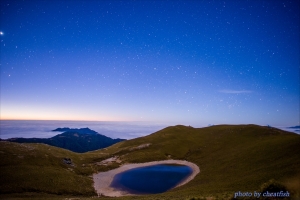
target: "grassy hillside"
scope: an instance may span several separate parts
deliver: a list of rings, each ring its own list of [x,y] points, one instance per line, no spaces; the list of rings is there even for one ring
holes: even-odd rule
[[[300,136],[295,134],[272,128],[253,125],[220,125],[204,128],[195,128],[183,126],[168,127],[151,135],[118,143],[106,149],[80,154],[41,144],[20,144],[4,142],[0,142],[1,177],[0,192],[4,198],[30,195],[28,194],[17,194],[11,195],[11,193],[28,192],[37,192],[41,195],[50,194],[55,194],[86,197],[95,195],[92,185],[91,174],[98,171],[105,171],[117,167],[119,163],[114,163],[107,165],[101,165],[101,160],[116,156],[124,163],[135,163],[169,159],[182,159],[190,161],[198,165],[201,172],[190,182],[183,186],[162,194],[134,197],[123,197],[118,199],[186,199],[212,197],[223,199],[232,197],[234,192],[241,191],[249,192],[258,191],[262,185],[272,179],[283,183],[295,197],[300,196],[300,147]],[[64,163],[64,158],[70,158],[73,165]],[[65,199],[58,196],[57,198]]]

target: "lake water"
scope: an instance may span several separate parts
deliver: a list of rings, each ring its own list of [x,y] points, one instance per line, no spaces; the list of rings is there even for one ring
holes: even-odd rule
[[[132,194],[153,194],[165,192],[170,189],[173,188],[192,174],[192,170],[189,166],[181,165],[161,164],[150,166],[145,167],[141,167],[129,170],[116,175],[112,181],[111,186],[119,190],[126,191]]]

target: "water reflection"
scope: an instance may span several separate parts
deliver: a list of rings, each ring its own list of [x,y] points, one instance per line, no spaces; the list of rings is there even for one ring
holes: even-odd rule
[[[132,194],[152,194],[165,192],[170,189],[173,188],[184,180],[192,174],[192,170],[189,166],[181,165],[160,164],[146,167],[142,167],[129,170],[116,175],[110,186],[120,190],[126,191]]]

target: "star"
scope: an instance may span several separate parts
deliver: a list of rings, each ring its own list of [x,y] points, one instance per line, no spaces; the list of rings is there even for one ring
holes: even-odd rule
[[[140,3],[133,1],[101,1],[97,2],[73,1],[49,7],[41,1],[35,1],[35,6],[30,9],[25,9],[19,12],[19,8],[28,6],[25,2],[19,1],[0,0],[1,13],[0,42],[2,64],[0,74],[5,77],[0,83],[1,97],[8,100],[6,104],[1,101],[1,108],[5,106],[7,113],[1,111],[1,115],[11,116],[10,106],[13,101],[16,107],[30,107],[30,113],[36,112],[37,119],[61,119],[60,115],[53,115],[47,112],[42,117],[39,111],[41,106],[48,107],[65,112],[68,119],[79,116],[83,119],[94,119],[104,120],[109,115],[109,119],[139,120],[142,115],[144,120],[173,123],[191,123],[208,124],[208,119],[218,123],[245,123],[293,125],[299,123],[299,95],[293,86],[299,82],[298,77],[299,67],[297,50],[299,45],[290,41],[296,41],[299,37],[297,29],[299,20],[295,20],[300,15],[296,12],[299,2],[283,0],[289,10],[277,13],[284,8],[282,2],[272,1],[262,7],[256,3],[240,1],[238,5],[233,4],[224,8],[223,2],[195,1],[144,1]],[[55,20],[52,15],[40,14],[44,9],[53,14],[60,10],[60,21]],[[180,6],[179,13],[169,6]],[[149,7],[150,15],[144,12],[144,7]],[[15,116],[25,116],[20,109]],[[47,105],[43,103],[39,105],[34,102],[43,102],[48,98]],[[19,13],[17,18],[8,13]],[[39,93],[38,99],[29,98],[35,95]],[[69,98],[76,99],[69,104]],[[289,68],[282,67],[283,62]],[[132,10],[128,15],[127,8]],[[273,15],[279,18],[270,19]]]

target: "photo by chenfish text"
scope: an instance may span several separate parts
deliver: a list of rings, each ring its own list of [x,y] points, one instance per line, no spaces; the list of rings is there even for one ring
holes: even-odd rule
[[[239,191],[234,193],[234,198],[243,197],[252,197],[252,196],[257,198],[264,197],[290,197],[290,193],[288,191],[282,192],[284,191],[276,192],[271,192],[267,191],[263,193],[258,192],[254,191],[253,193],[251,192],[243,192]]]

